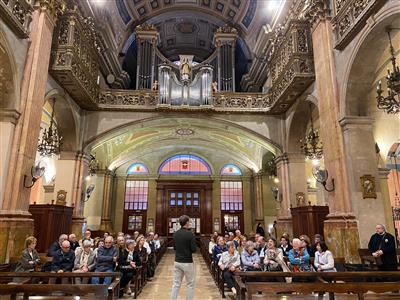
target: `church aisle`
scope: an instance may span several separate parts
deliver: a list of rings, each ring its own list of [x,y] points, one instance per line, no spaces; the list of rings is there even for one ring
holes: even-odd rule
[[[142,292],[138,297],[138,299],[149,300],[163,300],[170,299],[173,277],[173,269],[175,252],[172,250],[168,250],[165,254],[157,268],[155,276],[152,281],[147,283]],[[200,253],[198,252],[193,255],[196,271],[195,299],[208,300],[216,300],[222,299],[218,290]],[[186,281],[183,280],[178,299],[185,299],[186,293]],[[229,294],[226,299],[230,299]]]

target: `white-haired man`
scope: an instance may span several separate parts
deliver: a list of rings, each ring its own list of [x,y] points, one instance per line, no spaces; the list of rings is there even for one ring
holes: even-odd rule
[[[385,226],[382,224],[377,224],[375,230],[376,228],[376,233],[371,236],[368,246],[368,248],[373,257],[375,257],[376,263],[379,271],[397,271],[397,260],[394,236],[387,232]]]

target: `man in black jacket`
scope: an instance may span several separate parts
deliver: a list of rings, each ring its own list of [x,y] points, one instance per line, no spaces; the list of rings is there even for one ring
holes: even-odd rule
[[[383,271],[397,271],[397,259],[396,252],[394,236],[387,232],[386,231],[385,226],[381,224],[376,224],[376,233],[371,236],[368,246],[368,248],[371,253],[375,258],[377,262],[378,270]]]
[[[174,239],[175,259],[174,268],[174,277],[172,289],[171,300],[176,300],[177,299],[183,276],[186,278],[187,286],[186,300],[190,300],[194,299],[195,270],[193,262],[192,253],[196,252],[196,244],[194,234],[190,231],[190,227],[189,223],[190,219],[187,215],[183,215],[179,218],[179,222],[182,228],[175,232],[173,237]]]

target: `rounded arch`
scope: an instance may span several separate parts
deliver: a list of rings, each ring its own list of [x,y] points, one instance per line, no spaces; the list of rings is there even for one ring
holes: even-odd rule
[[[288,126],[289,130],[288,131],[286,146],[287,144],[286,152],[291,153],[296,153],[300,152],[300,140],[303,139],[307,132],[310,121],[311,114],[315,115],[315,109],[318,113],[318,106],[315,104],[318,103],[317,98],[309,94],[305,100],[299,101],[294,109],[294,112]]]
[[[229,163],[231,164],[226,164],[222,167],[220,171],[220,175],[222,175],[237,176],[242,175],[242,172],[240,168],[235,164]]]
[[[196,154],[188,153],[181,153],[165,159],[163,160],[158,169],[158,174],[179,174],[202,175],[212,175],[213,171],[211,165],[207,162],[205,158],[203,158]]]
[[[344,81],[340,90],[341,100],[340,107],[341,115],[366,116],[369,114],[368,107],[365,103],[366,95],[377,82],[374,82],[376,69],[378,65],[379,61],[389,45],[387,36],[385,31],[385,27],[390,26],[400,28],[400,7],[396,1],[389,1],[374,17],[374,26],[365,26],[356,42],[349,55],[350,59],[344,74]],[[364,59],[368,56],[368,60]]]
[[[77,122],[76,117],[70,104],[66,97],[65,93],[57,89],[53,89],[46,93],[45,97],[45,101],[55,100],[54,112],[55,118],[57,121],[57,129],[59,133],[63,138],[61,147],[62,151],[71,151],[75,152],[79,150],[79,138],[78,133]]]
[[[5,110],[13,110],[20,111],[20,100],[19,93],[20,87],[18,77],[16,64],[12,50],[5,34],[0,27],[0,109]]]
[[[84,142],[82,147],[84,151],[88,151],[92,147],[101,139],[106,139],[107,137],[111,137],[131,127],[139,126],[146,127],[146,123],[161,119],[180,118],[185,118],[197,120],[204,120],[210,122],[214,122],[225,126],[226,130],[230,128],[241,130],[259,139],[263,143],[269,146],[269,150],[276,155],[279,156],[282,152],[283,147],[278,143],[267,137],[244,126],[225,120],[210,116],[188,115],[183,116],[181,115],[170,114],[169,116],[164,117],[156,116],[133,121],[114,127],[92,137]]]
[[[131,164],[127,169],[126,173],[128,174],[126,175],[143,174],[149,174],[149,170],[145,164],[136,162],[136,163]]]

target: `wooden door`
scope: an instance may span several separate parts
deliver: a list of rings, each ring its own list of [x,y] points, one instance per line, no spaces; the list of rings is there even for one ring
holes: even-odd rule
[[[243,222],[244,222],[243,217],[243,212],[238,212],[222,211],[221,214],[221,219],[223,223],[222,226],[224,226],[220,229],[224,232],[225,231],[231,231],[233,232],[238,229],[242,231],[244,227]]]
[[[171,190],[168,190],[167,194],[168,204],[167,203],[168,209],[167,217],[168,227],[168,235],[173,234],[173,232],[180,228],[178,218],[183,215],[188,215],[191,219],[191,227],[195,233],[200,234],[200,229],[201,223],[200,219],[201,213],[201,194],[200,190],[186,189],[175,189]]]
[[[131,235],[135,232],[133,231],[138,231],[142,234],[146,234],[146,222],[147,216],[146,211],[129,210],[125,210],[124,212],[123,225],[123,232]]]

